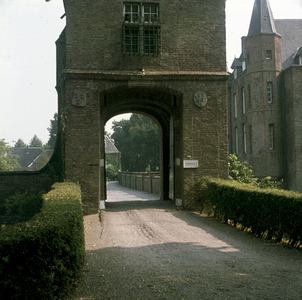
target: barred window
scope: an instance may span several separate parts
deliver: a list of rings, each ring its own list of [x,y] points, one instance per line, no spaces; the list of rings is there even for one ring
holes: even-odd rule
[[[139,54],[148,55],[156,55],[160,54],[161,50],[161,28],[159,20],[159,4],[147,4],[143,3],[139,4],[124,3],[124,13],[123,36],[123,54],[135,55]]]
[[[139,26],[124,26],[124,50],[126,54],[138,54],[139,52]]]
[[[160,27],[158,26],[144,26],[143,40],[144,42],[144,54],[157,54],[158,52],[158,48],[160,36]]]

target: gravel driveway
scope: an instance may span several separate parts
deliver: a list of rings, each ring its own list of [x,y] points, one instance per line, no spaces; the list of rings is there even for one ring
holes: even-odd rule
[[[212,299],[297,299],[302,300],[302,252],[293,248],[285,247],[263,240],[207,217],[194,213],[178,209],[169,201],[146,201],[141,200],[120,202],[112,200],[106,203],[106,210],[101,213],[102,222],[100,223],[97,214],[84,217],[87,263],[82,279],[77,288],[70,293],[66,299],[118,299],[183,299],[187,300]]]

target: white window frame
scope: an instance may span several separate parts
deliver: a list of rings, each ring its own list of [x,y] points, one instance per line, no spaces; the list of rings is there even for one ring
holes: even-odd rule
[[[123,28],[123,53],[127,55],[140,55],[138,54],[156,56],[161,53],[161,33],[160,18],[159,11],[160,11],[158,3],[139,3],[123,2],[123,17],[124,21]],[[147,7],[149,8],[149,12],[147,12]],[[133,11],[134,7],[138,8]]]
[[[136,23],[134,24],[138,23],[139,23],[140,15],[140,5],[136,3],[125,3],[123,6],[123,12],[124,22],[127,23],[133,23],[131,24]],[[130,16],[130,22],[127,20],[126,19],[126,6],[130,6],[131,7]],[[133,12],[133,7],[136,6],[138,11],[137,12],[137,20],[132,20],[134,19],[133,17],[134,13]],[[128,15],[128,12],[127,13]]]
[[[158,23],[159,19],[159,5],[157,4],[145,3],[147,4],[142,4],[142,13],[143,21],[144,23],[151,24]],[[150,9],[150,12],[146,12],[145,9],[147,7],[151,8]],[[156,12],[152,12],[152,8],[155,8],[156,10]],[[145,17],[148,16],[148,18]],[[148,19],[150,20],[147,20]]]

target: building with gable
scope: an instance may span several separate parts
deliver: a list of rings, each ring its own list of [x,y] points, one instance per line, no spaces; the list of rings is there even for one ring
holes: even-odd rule
[[[296,20],[278,20],[274,19],[268,0],[255,0],[249,30],[247,36],[242,37],[242,51],[240,57],[234,59],[232,66],[233,72],[228,81],[229,135],[229,153],[236,153],[240,161],[247,161],[252,165],[255,176],[261,178],[268,176],[275,180],[284,178],[288,189],[302,192],[302,67],[302,19]]]

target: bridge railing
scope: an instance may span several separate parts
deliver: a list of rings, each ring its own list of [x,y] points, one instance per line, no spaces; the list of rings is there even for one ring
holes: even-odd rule
[[[146,192],[156,194],[160,194],[160,173],[158,172],[128,172],[120,171],[118,175],[118,180],[121,185],[132,189]]]

